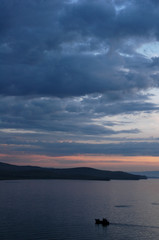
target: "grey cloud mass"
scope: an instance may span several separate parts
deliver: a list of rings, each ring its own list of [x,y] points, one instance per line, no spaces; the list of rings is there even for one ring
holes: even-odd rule
[[[10,0],[8,1],[1,1],[0,8],[1,15],[0,24],[0,29],[1,33],[0,44],[1,63],[0,70],[1,74],[0,89],[0,93],[4,95],[44,95],[64,97],[65,96],[78,96],[93,93],[106,93],[113,90],[116,91],[123,89],[130,92],[134,89],[143,89],[154,86],[158,86],[158,81],[151,76],[151,69],[148,74],[146,67],[152,64],[142,56],[138,56],[135,51],[136,47],[149,39],[154,38],[158,39],[158,8],[153,1],[123,1],[124,8],[118,12],[114,6],[121,5],[112,1],[89,1],[83,0],[72,3],[68,1],[29,1],[20,1]],[[125,54],[131,50],[135,56],[129,59],[121,53]],[[121,71],[124,68],[129,68],[128,72]]]
[[[159,109],[158,100],[152,101],[155,96],[153,89],[158,90],[159,84],[159,47],[148,56],[141,49],[145,44],[159,42],[159,3],[155,0],[79,0],[75,1],[67,0],[0,0],[0,129],[1,133],[0,144],[10,144],[8,139],[14,137],[21,149],[20,141],[24,142],[24,152],[29,152],[29,147],[35,139],[46,143],[37,145],[37,149],[47,155],[50,151],[50,142],[52,137],[54,143],[51,155],[72,154],[88,153],[93,154],[113,154],[133,155],[158,154],[157,150],[144,152],[138,149],[147,148],[144,138],[144,133],[147,138],[146,127],[142,129],[141,124],[133,123],[134,115],[142,118],[142,114],[158,114]],[[121,136],[144,139],[142,144],[126,144],[110,145],[111,150],[103,145],[89,145],[91,141],[97,142],[106,139]],[[64,140],[72,143],[66,144],[63,152],[63,145],[58,142]],[[158,144],[149,145],[152,149],[158,149]],[[87,141],[87,145],[76,143]],[[153,131],[149,137],[153,137],[154,127],[152,126]],[[49,141],[46,137],[49,132]],[[125,121],[126,115],[129,121]],[[32,134],[26,132],[32,130]],[[24,137],[20,137],[20,132]]]

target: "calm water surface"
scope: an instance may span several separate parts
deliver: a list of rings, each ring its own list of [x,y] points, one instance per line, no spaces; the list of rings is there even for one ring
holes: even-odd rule
[[[159,233],[159,180],[122,181],[112,181],[108,182],[96,181],[51,180],[18,180],[16,181],[0,181],[0,239],[7,240],[32,240],[36,239],[41,240],[112,240],[154,240],[158,239]],[[107,227],[98,226],[94,224],[94,219],[106,217],[112,223]]]

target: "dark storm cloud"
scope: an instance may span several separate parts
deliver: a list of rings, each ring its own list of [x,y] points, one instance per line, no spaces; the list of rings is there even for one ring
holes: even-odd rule
[[[115,1],[116,5],[111,1],[93,1],[81,0],[76,2],[64,1],[50,1],[52,0],[40,1],[33,0],[24,1],[10,0],[6,1],[2,0],[0,4],[0,30],[1,34],[0,41],[0,70],[1,74],[0,81],[0,93],[4,95],[48,95],[64,97],[65,96],[78,96],[93,93],[107,93],[124,89],[130,92],[134,89],[145,89],[151,86],[158,86],[158,81],[151,77],[151,69],[147,75],[146,67],[151,63],[143,57],[135,54],[135,48],[132,43],[130,47],[127,41],[135,41],[135,47],[152,38],[158,38],[159,29],[157,23],[159,19],[158,12],[158,4],[154,5],[156,1],[134,1],[126,2]],[[128,60],[126,56],[119,53],[130,52],[130,48],[134,56]],[[121,68],[129,68],[129,72],[124,72]],[[146,64],[142,65],[144,59]],[[138,63],[135,67],[134,62]]]

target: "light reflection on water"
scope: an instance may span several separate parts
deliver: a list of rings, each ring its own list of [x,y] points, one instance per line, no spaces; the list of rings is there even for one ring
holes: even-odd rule
[[[0,181],[0,239],[7,240],[31,240],[35,239],[44,240],[73,240],[102,240],[106,239],[113,240],[129,240],[134,239],[145,240],[157,239],[159,235],[159,197],[158,186],[159,180],[123,181],[114,181],[106,182],[96,181],[50,180],[25,180],[21,181]],[[107,227],[95,225],[94,219],[107,217],[111,224]]]

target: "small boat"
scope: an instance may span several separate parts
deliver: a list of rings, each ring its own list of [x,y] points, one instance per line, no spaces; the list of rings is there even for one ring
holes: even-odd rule
[[[97,224],[101,224],[101,225],[105,226],[109,225],[109,221],[105,218],[102,219],[104,220],[96,219],[95,220],[96,225]]]

